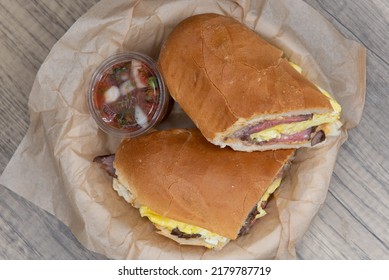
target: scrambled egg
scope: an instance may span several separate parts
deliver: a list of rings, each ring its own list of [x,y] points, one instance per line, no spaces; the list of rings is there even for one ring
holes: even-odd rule
[[[182,232],[189,234],[200,234],[202,239],[208,244],[210,249],[215,246],[219,243],[226,243],[228,240],[228,238],[222,236],[207,230],[203,228],[181,222],[162,216],[156,213],[147,207],[142,205],[139,210],[142,217],[146,217],[153,223],[161,227],[167,229],[170,233],[174,228],[178,228]]]
[[[305,130],[311,127],[321,125],[326,135],[330,135],[333,131],[338,129],[342,125],[339,121],[341,111],[341,107],[337,101],[327,92],[319,87],[318,88],[329,100],[333,108],[333,112],[324,114],[314,114],[312,119],[300,122],[285,124],[281,124],[261,131],[250,135],[250,138],[259,142],[263,141],[267,141],[273,139],[281,137],[281,134],[287,135],[291,135]],[[289,62],[300,74],[302,72],[301,67],[293,63]],[[334,128],[330,126],[332,124]]]
[[[257,211],[259,212],[256,216],[255,218],[257,219],[262,217],[266,215],[267,213],[261,206],[262,202],[266,202],[269,198],[272,193],[280,186],[281,182],[281,178],[278,178],[270,185],[266,191],[262,196],[261,199],[257,205]]]

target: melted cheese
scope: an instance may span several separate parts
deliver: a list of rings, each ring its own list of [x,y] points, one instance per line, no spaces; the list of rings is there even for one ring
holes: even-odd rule
[[[324,114],[314,114],[312,119],[300,122],[291,123],[287,124],[281,124],[261,131],[250,135],[251,139],[259,142],[263,141],[267,141],[273,139],[280,138],[282,134],[287,135],[291,135],[305,130],[311,127],[323,125],[322,129],[323,129],[326,135],[336,134],[336,130],[342,125],[339,121],[341,111],[341,107],[337,101],[327,92],[319,87],[317,88],[328,98],[333,109],[333,112]],[[300,74],[302,71],[301,67],[291,62],[289,62]]]

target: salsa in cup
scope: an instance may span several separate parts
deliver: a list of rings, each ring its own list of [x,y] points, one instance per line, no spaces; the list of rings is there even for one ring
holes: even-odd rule
[[[115,55],[105,60],[97,69],[92,77],[88,93],[88,105],[92,115],[101,129],[107,133],[115,136],[124,137],[133,137],[141,135],[157,125],[167,114],[169,105],[169,96],[167,92],[162,78],[153,60],[147,56],[139,53],[129,52]]]

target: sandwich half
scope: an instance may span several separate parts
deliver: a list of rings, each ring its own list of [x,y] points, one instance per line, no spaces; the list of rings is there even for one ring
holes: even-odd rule
[[[310,147],[324,142],[328,135],[339,135],[341,107],[330,94],[316,86],[302,75],[300,67],[290,62],[283,56],[283,52],[263,39],[255,32],[233,18],[215,14],[201,14],[187,18],[175,27],[161,48],[159,59],[159,67],[171,95],[193,121],[209,142],[222,147],[229,146],[236,150],[245,151],[259,151],[275,149]]]
[[[113,187],[126,201],[139,210],[142,217],[147,217],[154,225],[159,233],[183,245],[196,245],[211,248],[220,249],[230,241],[248,233],[255,220],[265,215],[266,204],[272,194],[279,186],[286,169],[294,154],[294,149],[289,149],[256,153],[238,152],[228,148],[222,149],[208,142],[197,129],[173,129],[175,130],[158,131],[136,138],[123,140],[114,155],[96,157],[94,161],[100,163],[113,178]]]

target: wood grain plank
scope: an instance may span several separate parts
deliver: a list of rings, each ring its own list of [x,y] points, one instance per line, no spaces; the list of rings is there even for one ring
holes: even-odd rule
[[[389,113],[387,109],[389,105],[389,99],[384,97],[389,87],[388,44],[389,37],[387,20],[389,3],[384,1],[375,1],[375,6],[362,1],[307,1],[320,12],[340,31],[348,38],[361,42],[367,49],[367,92],[363,118],[359,126],[349,132],[349,138],[340,151],[326,203],[313,223],[310,229],[298,247],[298,257],[303,258],[315,258],[315,252],[325,252],[323,258],[348,259],[389,259],[389,219],[389,195],[387,187],[389,183],[389,150],[386,145],[389,143],[388,124]],[[323,236],[323,240],[313,238]]]
[[[0,145],[1,149],[0,172],[2,172],[27,130],[29,121],[27,106],[28,97],[38,69],[48,54],[52,47],[74,22],[94,4],[99,0],[69,1],[36,1],[20,0],[16,1],[0,0],[0,7],[0,81],[2,85],[0,91],[2,99],[0,106],[2,117],[0,121],[1,128],[6,128],[0,130]]]
[[[37,72],[52,47],[74,22],[98,0],[86,1],[54,1],[50,0],[40,1],[17,0],[19,1],[0,0],[0,110],[1,114],[0,123],[0,173],[2,172],[22,139],[28,127],[29,119],[27,105],[28,97]],[[56,218],[0,185],[0,259],[104,259],[104,257],[86,250],[74,237],[68,228]]]
[[[323,207],[311,225],[311,228],[299,243],[297,252],[299,259],[318,259],[318,252],[320,252],[320,259],[354,260],[361,259],[388,259],[388,250],[386,245],[381,242],[361,223],[356,220],[353,214],[343,207],[336,197],[330,193],[327,198],[327,202]],[[337,204],[341,207],[336,207]]]
[[[53,216],[44,211],[12,192],[2,187],[0,190],[0,203],[1,207],[0,216],[0,259],[77,259],[81,258],[90,259],[105,259],[105,257],[91,252],[86,249],[80,244],[67,227]]]
[[[318,11],[337,27],[337,29],[347,37],[360,41],[365,47],[376,55],[383,63],[388,64],[389,62],[389,5],[389,1],[381,1],[377,0],[366,3],[366,1],[360,0],[321,1],[313,0],[304,0]]]

